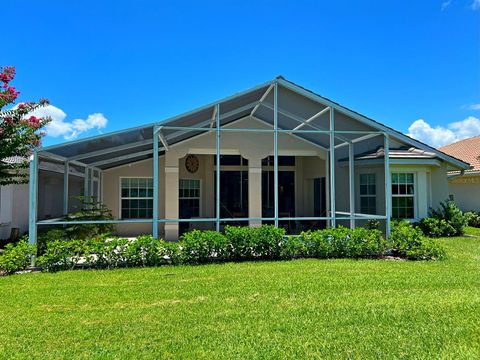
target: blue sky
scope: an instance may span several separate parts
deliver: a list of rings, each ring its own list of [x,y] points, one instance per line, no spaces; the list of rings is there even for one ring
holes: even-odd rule
[[[164,119],[271,79],[278,74],[370,117],[436,145],[480,133],[480,0],[304,1],[88,1],[35,1],[3,0],[2,5],[2,28],[10,31],[0,55],[0,65],[16,65],[17,75],[14,85],[21,91],[21,101],[48,97],[54,106],[48,110],[55,120],[44,141],[46,145]]]

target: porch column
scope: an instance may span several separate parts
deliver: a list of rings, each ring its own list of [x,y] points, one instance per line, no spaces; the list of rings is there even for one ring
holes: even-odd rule
[[[37,218],[37,211],[38,189],[38,154],[36,150],[34,150],[30,160],[29,188],[29,244],[36,244],[37,240],[37,224],[36,226]],[[32,262],[34,261],[32,258]]]
[[[248,208],[248,218],[262,218],[262,167],[261,158],[248,158]],[[259,227],[262,222],[255,220],[249,220],[249,227]]]
[[[174,151],[167,151],[165,154],[165,219],[179,219],[179,159],[178,154]],[[179,222],[167,222],[165,225],[165,240],[173,241],[178,240],[179,234]]]

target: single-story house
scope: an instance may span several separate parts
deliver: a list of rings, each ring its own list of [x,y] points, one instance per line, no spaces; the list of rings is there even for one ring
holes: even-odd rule
[[[471,168],[466,170],[452,171],[448,173],[449,191],[449,195],[450,199],[455,201],[458,206],[464,211],[469,211],[471,210],[480,211],[480,136],[477,136],[459,141],[439,148],[439,150],[464,161],[471,164]]]
[[[264,222],[284,227],[292,234],[305,230],[337,225],[358,226],[371,219],[379,220],[388,235],[391,218],[418,219],[427,216],[429,207],[436,206],[449,195],[447,172],[469,170],[469,164],[420,142],[281,77],[194,110],[166,120],[39,149],[32,156],[30,170],[29,232],[31,241],[35,242],[38,229],[67,223],[61,216],[74,208],[73,194],[94,195],[112,210],[116,232],[120,235],[129,236],[147,233],[170,240],[177,240],[182,232],[195,228],[222,230],[226,224],[257,226]]]

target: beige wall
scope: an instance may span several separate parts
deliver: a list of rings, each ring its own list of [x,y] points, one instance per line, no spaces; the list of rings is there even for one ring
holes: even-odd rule
[[[469,211],[471,210],[480,211],[480,176],[460,176],[449,179],[449,194],[452,194],[457,205],[464,211]]]
[[[214,170],[213,161],[216,150],[216,136],[214,132],[209,132],[170,147],[166,154],[159,159],[159,202],[160,218],[178,218],[178,179],[201,179],[201,217],[214,217]],[[279,155],[297,156],[295,168],[296,198],[296,216],[312,216],[314,204],[313,193],[313,182],[315,178],[327,176],[326,165],[326,152],[310,143],[282,132],[279,136]],[[249,160],[249,193],[250,217],[258,217],[261,213],[261,159],[273,153],[273,135],[265,133],[224,132],[221,136],[221,154],[241,155]],[[392,161],[391,170],[401,172],[411,172],[415,173],[416,189],[415,207],[417,219],[427,216],[429,207],[437,205],[448,196],[448,186],[445,166],[413,165],[400,165]],[[104,203],[113,210],[114,217],[119,217],[119,206],[120,190],[119,179],[123,176],[137,177],[152,176],[152,161],[149,160],[109,170],[104,172]],[[375,165],[355,165],[355,195],[356,211],[360,212],[359,181],[359,174],[373,172],[377,174],[377,213],[383,215],[385,211],[384,164]],[[336,167],[336,206],[338,211],[349,211],[349,186],[348,165],[339,163]],[[122,235],[132,235],[151,232],[151,224],[117,224],[117,232]],[[248,118],[227,126],[234,128],[269,128],[270,126],[252,119]],[[199,170],[193,175],[185,169],[185,159],[188,154],[196,154],[199,160]],[[160,224],[160,235],[172,239],[178,236],[178,225],[173,223],[164,225]],[[197,223],[195,226],[206,228],[214,225]]]
[[[22,185],[9,185],[0,187],[0,239],[8,238],[10,235],[11,228],[19,228],[21,234],[22,234],[28,231],[29,194],[28,185],[24,184]]]
[[[391,172],[404,172],[413,173],[415,177],[415,189],[416,193],[415,198],[416,220],[428,216],[429,207],[437,207],[440,202],[448,198],[448,184],[446,174],[447,168],[443,165],[438,166],[428,165],[407,165],[395,164],[393,160],[391,166]],[[355,210],[360,213],[360,187],[359,182],[360,174],[372,173],[376,174],[377,187],[376,206],[378,215],[385,215],[385,188],[384,184],[385,178],[384,166],[379,164],[373,165],[364,164],[355,166]],[[349,211],[348,184],[348,166],[345,165],[337,167],[336,182],[336,187],[337,199],[336,206],[338,211]]]

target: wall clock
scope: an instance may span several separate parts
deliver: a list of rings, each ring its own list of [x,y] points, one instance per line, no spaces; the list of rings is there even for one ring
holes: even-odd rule
[[[199,159],[194,155],[191,154],[186,157],[185,164],[187,171],[191,173],[195,173],[198,171],[199,165]]]

